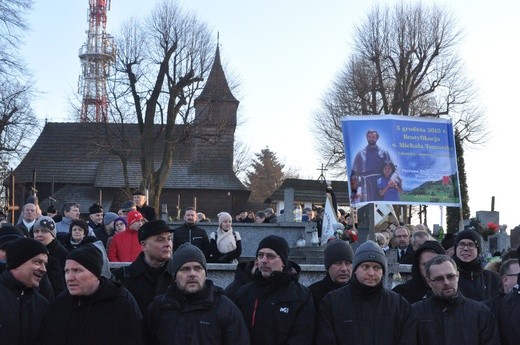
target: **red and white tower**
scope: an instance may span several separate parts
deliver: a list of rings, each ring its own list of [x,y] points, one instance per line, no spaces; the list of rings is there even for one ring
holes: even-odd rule
[[[107,77],[115,58],[115,47],[113,43],[113,38],[106,32],[107,12],[110,6],[110,0],[89,0],[89,28],[87,32],[87,42],[80,48],[79,55],[82,67],[82,72],[79,83],[79,91],[82,95],[82,103],[80,119],[81,122],[93,121],[98,122],[107,122],[108,116]]]

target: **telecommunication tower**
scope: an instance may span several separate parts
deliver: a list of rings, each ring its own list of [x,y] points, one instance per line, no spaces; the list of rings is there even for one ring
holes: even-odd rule
[[[113,37],[106,32],[107,12],[110,8],[110,0],[89,0],[89,9],[88,14],[89,28],[87,32],[87,42],[80,48],[79,53],[82,69],[79,82],[79,93],[82,94],[82,102],[80,120],[82,122],[92,121],[99,122],[107,122],[108,115],[107,77],[115,58],[115,47],[113,41]]]

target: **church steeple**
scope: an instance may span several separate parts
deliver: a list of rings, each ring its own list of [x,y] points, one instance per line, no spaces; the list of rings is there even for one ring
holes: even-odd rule
[[[218,43],[213,64],[206,83],[202,92],[197,98],[194,102],[203,101],[220,101],[239,102],[233,95],[230,89],[222,67],[219,50]]]

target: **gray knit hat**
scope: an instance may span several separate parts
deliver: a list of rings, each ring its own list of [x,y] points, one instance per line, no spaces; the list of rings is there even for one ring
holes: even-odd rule
[[[354,255],[353,249],[347,242],[340,240],[334,240],[329,242],[326,247],[324,251],[324,264],[326,269],[328,270],[332,264],[338,261],[347,261],[352,263]]]
[[[178,247],[178,249],[174,253],[172,257],[172,267],[174,274],[174,278],[179,269],[185,264],[189,262],[197,262],[201,264],[207,272],[207,264],[205,256],[199,248],[189,243],[184,243]]]
[[[107,225],[114,221],[119,217],[118,214],[112,212],[109,212],[105,213],[103,222],[105,226],[106,225]]]
[[[375,262],[380,264],[385,272],[387,271],[387,260],[384,252],[380,246],[373,241],[369,240],[359,246],[356,251],[353,262],[353,272],[362,262]]]
[[[56,238],[56,234],[57,232],[56,228],[56,224],[52,217],[45,216],[41,216],[35,223],[33,227],[33,231],[39,228],[43,229],[46,231],[51,233],[54,238]]]

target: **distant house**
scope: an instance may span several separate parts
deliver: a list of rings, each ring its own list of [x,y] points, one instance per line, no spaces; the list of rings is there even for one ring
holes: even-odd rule
[[[319,205],[323,206],[325,204],[327,183],[323,180],[314,180],[302,179],[286,178],[280,188],[273,193],[265,202],[275,205],[277,213],[285,207],[284,202],[284,197],[285,189],[290,188],[294,189],[294,202],[302,204],[305,207],[311,207],[314,205]],[[348,183],[345,181],[331,181],[331,186],[337,200],[338,206],[350,206],[348,194]]]
[[[32,148],[14,171],[15,183],[15,204],[21,206],[30,194],[32,186],[36,188],[41,207],[44,211],[53,198],[59,208],[64,202],[77,202],[81,204],[81,213],[87,213],[90,205],[100,200],[105,211],[117,211],[121,203],[130,198],[124,177],[122,160],[126,162],[128,173],[128,187],[136,189],[141,181],[141,172],[138,141],[139,129],[137,124],[93,123],[47,123]],[[233,173],[233,149],[239,101],[234,97],[229,87],[221,63],[218,47],[214,62],[204,89],[194,103],[195,111],[195,120],[192,126],[195,135],[190,136],[187,142],[177,144],[174,151],[173,165],[161,195],[161,204],[166,205],[170,216],[177,216],[177,206],[180,210],[196,204],[198,209],[214,219],[219,211],[237,212],[247,202],[250,192]],[[161,142],[165,140],[160,125],[156,125],[158,142],[156,148],[162,147]],[[180,124],[175,129],[180,137],[187,129]],[[159,148],[156,153],[156,165],[160,165],[161,155]],[[11,179],[4,182],[11,190]]]

